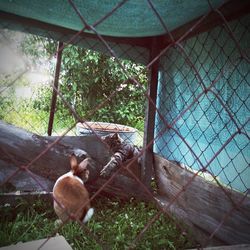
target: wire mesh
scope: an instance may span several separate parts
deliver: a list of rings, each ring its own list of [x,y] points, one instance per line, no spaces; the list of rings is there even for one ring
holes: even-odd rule
[[[122,130],[126,142],[142,146],[142,132],[138,134],[139,138],[130,142],[131,136],[125,133],[132,129],[129,123],[122,125],[115,123],[117,113],[112,104],[123,95],[124,99],[120,101],[125,108],[138,97],[133,94],[138,90],[146,102],[152,106],[156,115],[154,131],[154,136],[151,141],[142,147],[137,155],[127,164],[122,164],[109,178],[105,179],[91,197],[90,201],[97,199],[98,195],[114,182],[115,178],[124,170],[146,195],[148,200],[156,205],[159,211],[153,215],[127,246],[135,249],[151,226],[159,221],[162,214],[174,222],[180,233],[180,238],[187,235],[188,227],[195,231],[196,222],[192,222],[193,217],[189,220],[183,216],[185,226],[173,217],[180,208],[184,210],[183,214],[189,215],[189,208],[182,207],[184,197],[195,197],[193,188],[202,176],[204,183],[211,182],[216,186],[221,199],[225,199],[228,205],[219,217],[213,218],[216,222],[200,226],[207,236],[202,243],[204,247],[219,239],[220,243],[234,244],[239,242],[232,236],[230,243],[224,233],[223,224],[232,226],[231,217],[241,215],[245,223],[243,227],[250,223],[244,205],[248,199],[250,174],[249,161],[249,74],[250,70],[248,53],[249,29],[249,14],[232,21],[227,21],[220,9],[213,9],[195,22],[193,26],[176,39],[150,0],[148,0],[146,8],[153,12],[171,42],[159,50],[159,54],[149,61],[149,50],[144,48],[108,41],[95,28],[127,2],[123,1],[103,17],[92,25],[87,22],[73,1],[69,0],[72,9],[82,21],[83,29],[71,36],[47,32],[43,33],[45,37],[56,39],[65,43],[51,54],[51,61],[60,50],[64,56],[68,48],[77,48],[78,45],[87,48],[84,53],[89,53],[93,50],[102,52],[99,56],[116,63],[117,73],[123,77],[111,90],[105,83],[100,96],[92,96],[94,100],[93,105],[88,111],[80,109],[86,96],[80,93],[87,91],[90,95],[96,92],[95,86],[87,85],[86,89],[73,89],[74,68],[63,68],[61,73],[64,74],[64,70],[72,70],[72,78],[68,79],[68,85],[56,88],[50,79],[47,83],[58,95],[57,107],[61,106],[65,112],[64,116],[59,112],[55,112],[53,135],[59,135],[54,141],[50,141],[34,156],[24,163],[20,162],[5,148],[1,146],[0,151],[16,166],[15,170],[1,180],[1,186],[5,186],[8,182],[22,172],[31,177],[43,191],[52,191],[32,171],[31,167],[37,162],[41,160],[63,141],[65,135],[78,135],[84,133],[93,134],[96,140],[103,143],[101,137],[104,130],[107,134]],[[2,23],[1,40],[12,54],[21,59],[17,73],[12,71],[2,81],[0,93],[1,111],[1,119],[6,121],[21,120],[17,125],[41,136],[46,135],[48,120],[48,112],[36,112],[42,124],[35,124],[25,99],[19,103],[9,97],[24,76],[31,71],[31,67],[24,55],[20,55],[10,46],[12,37],[8,37],[6,30],[13,28],[12,24]],[[133,172],[130,167],[146,154],[152,146],[155,153],[176,164],[175,168],[188,170],[189,177],[178,187],[168,193],[162,191],[162,185],[171,188],[156,172],[160,170],[154,165],[156,173],[153,180],[158,186],[154,189],[142,181],[141,177]],[[156,61],[159,61],[159,67],[156,103],[145,87],[144,79],[140,79],[139,75],[149,71]],[[219,16],[221,24],[205,32],[188,37],[199,26],[207,19],[211,11]],[[70,219],[77,221],[84,232],[102,248],[112,248],[98,238],[77,216],[66,211]],[[48,237],[41,247],[66,224],[67,221],[48,233]],[[109,117],[97,116],[102,108],[109,111]],[[80,35],[86,30],[90,30],[95,36],[89,38]],[[210,217],[213,212],[209,206],[201,220]],[[105,120],[95,121],[95,130],[89,122],[95,116]],[[249,242],[249,238],[243,228],[242,243]],[[61,124],[65,117],[68,118],[63,129],[58,129],[57,123]],[[34,103],[39,111],[46,102]],[[124,109],[125,119],[129,120],[130,110]],[[21,31],[35,33],[28,27],[21,27]],[[231,230],[227,235],[233,235],[241,224]],[[88,204],[84,201],[77,211],[81,210]],[[128,64],[137,71],[127,69]],[[145,67],[132,61],[147,64]],[[53,197],[60,207],[65,207]],[[127,65],[123,60],[131,60]],[[91,63],[95,66],[94,57]],[[196,204],[201,202],[197,197]],[[51,93],[45,93],[51,97]],[[93,84],[92,79],[88,80]],[[240,194],[239,198],[235,193]],[[162,192],[165,196],[163,200]]]
[[[244,156],[248,146],[248,137],[246,133],[247,129],[248,117],[243,117],[242,113],[248,112],[248,94],[244,95],[241,91],[247,93],[248,85],[247,81],[248,63],[241,56],[229,34],[225,30],[225,28],[221,26],[210,31],[199,35],[186,41],[181,46],[186,50],[184,55],[181,49],[171,49],[164,59],[162,60],[160,80],[163,83],[168,81],[168,85],[160,84],[159,105],[165,109],[161,112],[167,121],[174,124],[176,128],[194,150],[201,163],[197,161],[180,137],[176,136],[175,132],[170,130],[165,136],[164,141],[169,143],[161,143],[162,137],[156,144],[156,151],[164,155],[168,155],[168,159],[182,162],[187,166],[191,166],[195,170],[200,170],[218,150],[223,151],[214,161],[209,164],[208,170],[223,183],[233,188],[247,193],[248,187],[247,180],[242,181],[242,176],[249,176],[248,163]],[[233,31],[237,29],[243,48],[246,44],[247,35],[244,26],[239,26],[240,22],[246,23],[242,17],[243,20],[230,23]],[[180,119],[176,120],[180,113],[181,115]],[[236,131],[237,135],[231,137]],[[231,142],[226,143],[229,138]],[[186,63],[187,58],[190,63]],[[160,130],[161,122],[158,126]]]

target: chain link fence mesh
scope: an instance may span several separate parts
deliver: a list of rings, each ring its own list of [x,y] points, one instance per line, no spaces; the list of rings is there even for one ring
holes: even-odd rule
[[[78,108],[73,98],[69,99],[66,90],[61,87],[56,88],[51,79],[46,79],[47,83],[58,95],[57,103],[63,106],[69,117],[65,126],[61,126],[65,117],[61,117],[59,112],[55,112],[53,134],[59,136],[55,141],[49,142],[39,154],[24,165],[18,161],[1,146],[1,152],[8,155],[17,169],[10,174],[1,179],[1,186],[5,185],[13,178],[22,172],[29,176],[39,186],[41,190],[50,191],[44,184],[29,168],[37,161],[41,159],[67,135],[80,135],[85,128],[88,134],[93,134],[101,141],[99,128],[109,133],[124,130],[130,130],[130,124],[120,125],[112,122],[113,116],[107,117],[106,121],[95,121],[97,129],[93,129],[88,122],[100,109],[105,108],[112,112],[112,101],[120,97],[120,93],[124,93],[123,106],[128,105],[134,92],[140,90],[146,102],[153,106],[156,115],[153,140],[142,148],[139,154],[124,168],[118,168],[91,197],[91,201],[97,197],[122,169],[128,172],[137,184],[146,194],[149,200],[156,204],[159,210],[148,222],[133,240],[129,244],[128,248],[136,248],[142,238],[150,228],[163,215],[173,220],[172,208],[179,204],[191,188],[199,176],[217,186],[230,204],[229,209],[219,218],[214,218],[217,222],[207,232],[208,236],[203,246],[208,245],[214,239],[221,238],[220,231],[224,224],[230,221],[230,217],[239,212],[249,225],[249,218],[240,209],[248,197],[250,184],[249,151],[249,74],[250,70],[249,59],[249,14],[232,21],[227,21],[220,9],[211,9],[220,19],[220,25],[204,32],[188,37],[209,16],[206,15],[197,20],[179,39],[175,39],[150,0],[146,6],[153,12],[164,29],[171,42],[159,51],[158,55],[149,61],[149,51],[139,46],[127,45],[106,41],[104,37],[96,31],[96,27],[123,5],[118,6],[104,17],[91,26],[85,20],[73,2],[69,1],[73,9],[82,21],[84,29],[70,36],[54,32],[44,32],[43,36],[65,42],[54,52],[50,59],[55,61],[55,57],[61,50],[63,57],[70,43],[84,47],[88,51],[98,51],[115,62],[123,78],[110,93],[105,93],[105,97],[95,103],[91,110],[84,114]],[[1,74],[0,102],[1,106],[1,119],[7,122],[19,121],[15,125],[42,136],[46,136],[49,117],[49,112],[37,112],[34,118],[26,99],[23,95],[24,91],[22,83],[32,70],[32,63],[24,55],[20,55],[17,48],[11,48],[12,40],[24,36],[21,32],[10,36],[7,30],[13,30],[13,24],[6,21],[1,24],[1,43],[5,46],[6,57],[2,54],[1,65],[8,65],[8,57],[14,58],[15,63],[11,69],[7,67]],[[147,152],[148,148],[153,147],[155,153],[184,169],[190,171],[191,176],[183,186],[176,188],[176,193],[165,204],[158,196],[161,192],[157,177],[155,190],[143,182],[141,178],[133,173],[129,167]],[[158,59],[159,65],[157,95],[155,104],[138,74],[146,70],[150,72],[152,66]],[[108,247],[81,221],[76,219],[75,215],[69,214],[69,218],[77,221],[84,232],[102,248]],[[176,226],[180,231],[180,237],[186,234],[188,228],[174,219]],[[131,64],[140,70],[134,71],[128,70],[122,61],[129,59]],[[65,225],[63,224],[51,231],[43,245]],[[80,35],[86,29],[92,30],[93,38],[84,38]],[[27,33],[34,33],[34,30],[20,24],[18,30]],[[142,146],[143,130],[132,143]],[[29,101],[37,98],[32,89],[27,88],[30,92]],[[241,193],[241,199],[236,198],[229,191]],[[87,204],[82,204],[81,209]],[[55,67],[55,62],[51,65]],[[198,198],[195,203],[199,203]]]

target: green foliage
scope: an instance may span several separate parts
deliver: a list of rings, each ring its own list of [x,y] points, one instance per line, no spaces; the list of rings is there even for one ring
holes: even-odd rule
[[[53,53],[55,53],[56,49],[56,45],[54,41],[48,38],[44,37],[43,38],[38,36],[32,35],[26,35],[25,38],[24,43],[23,41],[20,45],[22,50],[24,54],[32,56],[28,58],[32,59],[32,63],[38,66],[38,65],[43,63],[45,61],[42,59],[47,59],[48,57],[52,57]]]
[[[147,73],[145,67],[139,65],[127,60],[121,60],[120,62],[127,71],[124,73],[118,62],[114,59],[100,53],[71,45],[66,45],[63,51],[61,72],[60,79],[60,90],[65,100],[76,110],[79,115],[87,120],[119,123],[143,129],[144,105],[145,99],[144,94],[147,78]],[[51,59],[56,50],[56,43],[48,39],[34,36],[29,36],[23,44],[23,51],[33,57],[36,62],[36,58],[47,57]],[[38,107],[43,111],[48,112],[50,100],[51,87],[43,87],[37,94],[37,98],[34,102],[34,108]],[[57,110],[62,120],[66,119],[69,115],[69,110],[61,98],[58,98]],[[126,81],[128,78],[127,74],[136,78],[140,82],[139,86],[132,81]],[[116,90],[116,94],[109,99],[110,94]],[[97,109],[98,105],[105,102],[105,105]],[[37,51],[35,48],[41,48]]]
[[[18,102],[18,106],[17,104],[14,109],[10,109],[9,113],[5,111],[3,119],[4,120],[9,123],[13,124],[17,126],[28,130],[38,134],[45,134],[47,129],[47,125],[46,121],[48,120],[48,115],[46,112],[39,110],[35,110],[31,107],[27,101],[23,100]]]
[[[13,99],[8,98],[4,96],[0,96],[0,119],[3,120],[5,116],[6,112],[10,106],[13,106]]]
[[[20,127],[37,134],[44,135],[47,133],[49,114],[46,110],[46,106],[44,102],[38,102],[31,99],[29,100],[8,100],[4,99],[3,103],[0,107],[0,118],[6,122]],[[59,136],[63,132],[74,124],[74,119],[70,113],[62,120],[60,113],[60,109],[56,114],[54,118],[54,126],[53,124],[54,132],[55,130]],[[2,98],[0,96],[0,104]]]
[[[134,240],[148,222],[158,211],[152,205],[134,201],[132,200],[126,203],[116,200],[111,200],[106,198],[102,198],[92,202],[95,209],[95,214],[87,225],[92,235],[104,245],[114,249],[126,249]],[[38,199],[33,205],[23,201],[14,207],[8,207],[4,206],[0,208],[0,213],[2,220],[0,226],[0,246],[4,246],[10,244],[14,244],[20,241],[28,241],[37,239],[46,238],[56,231],[55,220],[57,219],[52,208],[52,204]],[[182,236],[172,221],[162,215],[145,233],[141,240],[137,242],[136,249],[183,249],[193,246],[188,242],[186,237]],[[64,236],[71,245],[73,249],[101,249],[99,244],[89,235],[85,229],[75,222],[71,222],[63,226],[58,233]]]
[[[71,45],[67,45],[63,51],[61,74],[60,75],[60,91],[64,99],[69,105],[75,109],[78,115],[86,120],[118,123],[131,126],[143,131],[144,127],[144,94],[147,78],[146,68],[127,60],[120,61],[127,73],[124,73],[118,62],[114,59],[103,54]],[[16,125],[38,134],[46,134],[51,102],[52,92],[52,86],[41,84],[33,88],[33,96],[28,99],[17,97],[14,88],[31,85],[25,77],[18,78],[18,72],[11,75],[1,77],[0,82],[1,88],[5,86],[4,95],[0,95],[0,119]],[[33,62],[37,66],[45,63],[49,65],[51,70],[52,75],[55,67],[53,64],[56,50],[56,43],[50,39],[31,35],[27,35],[24,41],[21,45],[23,51]],[[77,119],[73,116],[69,108],[59,95],[57,102],[54,125],[54,131],[60,130],[64,130],[73,124]],[[141,84],[136,84],[132,80],[128,80],[127,74],[136,78]],[[115,90],[116,94],[110,98],[109,97]],[[14,79],[14,84],[10,84]],[[103,103],[104,105],[98,106]]]

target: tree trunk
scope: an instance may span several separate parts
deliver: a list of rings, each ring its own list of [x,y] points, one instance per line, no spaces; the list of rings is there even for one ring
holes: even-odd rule
[[[69,156],[73,153],[78,157],[79,161],[88,155],[94,160],[90,167],[90,176],[89,181],[85,184],[90,191],[97,191],[108,179],[98,177],[104,165],[110,160],[110,152],[97,136],[76,137],[78,136],[66,136],[62,138],[58,137],[45,137],[36,135],[25,130],[0,121],[0,183],[5,185],[10,184],[18,189],[22,191],[31,191],[40,190],[41,186],[37,184],[37,180],[45,187],[45,191],[50,192],[56,179],[63,174],[69,171],[70,167],[69,162]],[[149,199],[143,188],[142,189],[136,180],[123,169],[104,189],[103,193],[111,196],[115,196],[124,199],[129,199],[133,197],[143,200]],[[9,179],[12,174],[22,166],[27,166],[32,173],[33,177],[25,171],[20,171],[15,175]],[[130,168],[138,177],[139,169],[138,163],[133,163]],[[53,143],[54,145],[50,148]]]

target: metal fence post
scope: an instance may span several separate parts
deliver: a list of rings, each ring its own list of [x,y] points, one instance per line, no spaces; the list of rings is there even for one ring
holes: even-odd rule
[[[157,91],[158,81],[159,59],[152,64],[150,69],[148,85],[148,93],[149,99],[147,99],[147,104],[145,117],[144,138],[143,145],[145,149],[147,147],[143,156],[142,169],[142,180],[145,185],[149,188],[151,187],[151,182],[153,166],[153,143],[149,144],[154,139],[155,117],[155,107],[152,103],[156,104]],[[150,61],[154,59],[159,53],[160,49],[160,39],[153,38],[150,54]]]
[[[47,132],[49,136],[51,136],[53,127],[54,118],[55,110],[56,106],[57,96],[58,85],[60,72],[61,66],[62,53],[62,49],[60,49],[63,45],[63,43],[59,41],[57,49],[58,53],[57,54],[57,58],[55,74],[53,88],[53,92],[51,102],[50,115],[49,117],[48,130]]]

